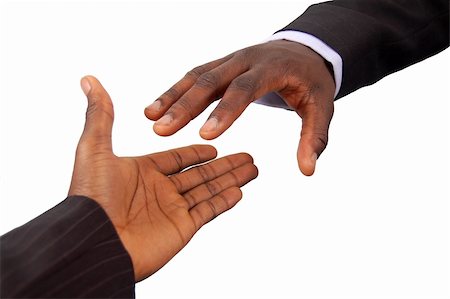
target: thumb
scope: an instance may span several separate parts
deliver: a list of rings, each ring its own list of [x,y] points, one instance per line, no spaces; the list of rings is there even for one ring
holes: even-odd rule
[[[317,159],[327,146],[328,140],[328,131],[333,113],[333,104],[331,101],[331,105],[324,106],[312,104],[304,108],[303,113],[299,114],[302,118],[302,129],[297,154],[298,163],[300,170],[304,175],[309,176],[314,173]]]
[[[114,115],[113,105],[109,95],[99,81],[94,76],[86,76],[81,79],[80,85],[88,100],[88,105],[86,113],[86,118],[84,130],[80,141],[88,141],[88,144],[93,144],[97,146],[101,145],[107,147],[105,148],[112,151],[111,138]]]

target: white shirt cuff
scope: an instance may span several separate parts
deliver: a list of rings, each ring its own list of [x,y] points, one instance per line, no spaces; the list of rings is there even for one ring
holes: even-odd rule
[[[342,67],[343,63],[340,55],[325,43],[316,37],[310,34],[298,31],[290,30],[277,32],[265,41],[265,42],[282,39],[300,43],[310,48],[320,55],[333,66],[333,70],[336,87],[334,97],[336,97],[340,89],[342,81]],[[289,108],[280,96],[274,92],[272,92],[255,101],[257,103],[280,108]]]

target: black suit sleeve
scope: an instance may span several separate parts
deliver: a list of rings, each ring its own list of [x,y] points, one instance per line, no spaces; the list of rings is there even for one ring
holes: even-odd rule
[[[312,34],[323,41],[340,54],[343,60],[343,76],[342,85],[337,98],[342,97],[361,87],[372,84],[385,76],[422,60],[435,54],[449,46],[449,0],[337,0],[313,5],[306,10],[302,15],[282,30],[295,30]]]
[[[134,273],[131,259],[120,240],[114,227],[103,209],[94,201],[85,197],[76,196],[69,197],[58,205],[28,223],[5,234],[0,239],[1,298],[134,298]]]

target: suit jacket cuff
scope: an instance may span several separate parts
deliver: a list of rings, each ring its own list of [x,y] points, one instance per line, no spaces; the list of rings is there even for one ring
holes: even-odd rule
[[[341,86],[342,78],[342,64],[343,64],[341,56],[329,46],[321,40],[310,34],[293,30],[279,31],[273,35],[266,41],[279,40],[287,40],[300,43],[310,48],[323,57],[323,59],[329,62],[333,68],[334,79],[336,86],[334,97],[338,95]],[[256,103],[268,106],[283,108],[291,110],[281,97],[276,92],[272,92],[255,101]]]
[[[336,86],[334,96],[336,97],[339,92],[342,80],[342,66],[343,64],[341,56],[333,49],[324,42],[318,38],[313,35],[304,32],[292,30],[284,30],[276,33],[269,38],[269,40],[287,40],[300,43],[310,48],[323,57],[323,59],[327,61],[332,65],[333,69],[334,78]]]
[[[134,298],[134,273],[131,259],[120,240],[114,227],[104,210],[94,201],[86,197],[80,196],[71,196],[53,208],[24,225],[2,236],[0,240],[1,268],[1,295],[8,298],[21,297],[34,298],[38,297],[53,298]]]

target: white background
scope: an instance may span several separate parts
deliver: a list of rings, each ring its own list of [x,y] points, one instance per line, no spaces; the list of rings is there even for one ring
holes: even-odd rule
[[[316,175],[304,178],[297,169],[296,153],[300,124],[298,117],[291,112],[252,104],[228,132],[210,143],[216,146],[220,156],[241,151],[252,153],[260,171],[259,178],[243,188],[245,198],[231,211],[204,227],[182,251],[160,271],[135,287],[139,298],[449,298],[449,233],[450,165],[449,153],[450,129],[449,54],[448,50],[336,102],[335,115],[330,131],[330,144],[318,162]],[[86,74],[96,75],[110,92],[115,105],[114,149],[117,155],[138,155],[196,143],[205,143],[197,134],[211,109],[174,136],[167,138],[155,136],[151,123],[143,114],[143,109],[193,67],[263,40],[293,20],[314,1],[273,2],[252,1],[201,2],[65,1],[2,1],[0,8],[0,96],[1,146],[0,163],[1,235],[33,218],[64,199],[69,186],[76,144],[83,128],[86,100],[79,87],[79,79]]]

